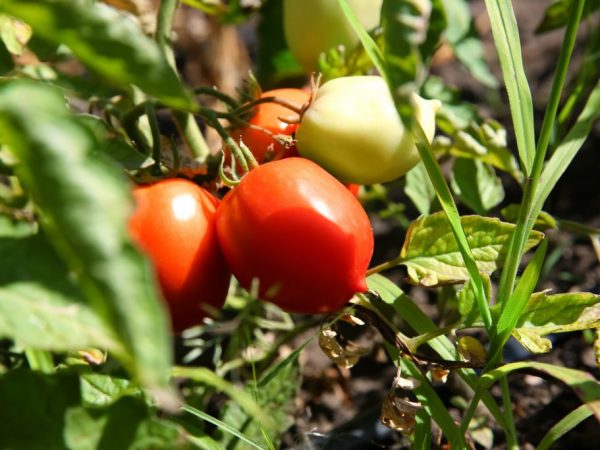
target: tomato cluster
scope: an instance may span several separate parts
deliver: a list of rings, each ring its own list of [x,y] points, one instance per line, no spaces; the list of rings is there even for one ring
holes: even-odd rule
[[[206,305],[219,309],[225,301],[231,272],[243,287],[250,290],[256,284],[259,297],[277,304],[284,310],[302,313],[324,313],[339,310],[356,293],[366,290],[366,273],[373,250],[373,234],[367,215],[356,198],[358,184],[384,182],[400,177],[414,166],[419,159],[412,137],[405,131],[385,82],[377,76],[358,76],[335,79],[324,84],[308,106],[298,125],[281,119],[291,113],[284,103],[305,104],[311,97],[301,89],[281,89],[264,93],[262,98],[275,97],[278,103],[259,103],[249,122],[251,126],[235,130],[232,134],[245,143],[261,164],[243,176],[240,182],[220,202],[208,192],[189,181],[170,179],[134,191],[138,205],[130,223],[131,234],[153,261],[165,299],[170,308],[175,332],[196,323],[203,317]],[[415,114],[429,140],[433,137],[437,104],[414,95],[412,103]],[[286,148],[272,138],[274,133],[296,137],[298,150],[293,145]]]

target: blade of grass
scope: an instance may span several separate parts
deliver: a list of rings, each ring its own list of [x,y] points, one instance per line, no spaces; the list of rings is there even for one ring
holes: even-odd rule
[[[519,264],[523,253],[526,240],[532,228],[539,212],[534,214],[533,201],[536,195],[551,132],[553,128],[560,99],[575,42],[576,34],[581,18],[584,0],[577,0],[576,6],[572,9],[570,14],[564,43],[562,47],[554,79],[548,108],[545,114],[537,149],[534,156],[533,164],[525,185],[523,197],[515,230],[511,239],[507,259],[502,273],[498,291],[497,302],[503,306],[512,293]],[[486,0],[489,9],[493,9],[495,5],[491,5],[491,0]],[[513,111],[513,121],[518,119]],[[509,83],[505,76],[505,82],[508,88]],[[494,34],[494,40],[500,40]],[[511,8],[509,3],[505,8]]]
[[[565,416],[548,431],[536,448],[536,450],[548,450],[554,442],[555,442],[568,432],[593,414],[589,407],[585,404],[580,406]]]
[[[251,447],[259,450],[263,450],[262,446],[256,443],[233,427],[222,421],[206,413],[188,405],[183,405],[182,408],[185,411],[193,415],[214,425],[222,430],[231,434],[242,441],[247,444]]]
[[[345,0],[338,0],[338,4],[343,11],[347,19],[357,34],[366,52],[382,77],[383,77],[389,85],[390,78],[388,74],[387,67],[383,54],[373,39],[369,35],[362,25],[361,25],[353,11]]]
[[[535,151],[534,123],[533,108],[531,94],[523,66],[518,29],[510,0],[486,0],[486,5],[491,24],[494,40],[500,61],[505,85],[508,95],[519,155],[526,175],[530,174],[532,169]]]
[[[503,347],[510,336],[520,317],[522,312],[535,288],[542,270],[548,244],[547,239],[544,239],[536,251],[532,259],[525,270],[508,302],[506,307],[502,309],[498,320],[497,331],[497,338],[492,342],[489,352],[490,356],[489,361],[490,367],[498,360]]]
[[[236,402],[248,415],[256,420],[260,423],[264,423],[267,427],[272,425],[270,416],[265,413],[249,393],[225,380],[214,372],[206,368],[200,367],[190,367],[174,366],[171,371],[171,375],[174,377],[188,378],[195,381],[209,385],[226,394]]]

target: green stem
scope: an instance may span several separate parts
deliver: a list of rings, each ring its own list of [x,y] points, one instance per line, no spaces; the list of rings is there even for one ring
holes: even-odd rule
[[[516,431],[512,409],[512,404],[510,394],[510,390],[507,378],[503,376],[500,380],[501,391],[502,391],[503,412],[508,430],[506,430],[507,448],[511,450],[519,450]]]
[[[473,397],[470,402],[466,412],[465,413],[462,420],[460,430],[463,435],[466,435],[471,421],[473,417],[482,395],[483,388],[479,387],[474,393]]]
[[[147,100],[137,104],[131,109],[121,116],[121,123],[123,128],[129,137],[135,144],[141,152],[147,155],[152,154],[146,136],[142,133],[138,127],[138,122],[146,112]]]
[[[196,95],[205,95],[214,97],[220,100],[224,103],[231,107],[232,109],[236,110],[242,106],[232,97],[214,88],[206,86],[201,86],[203,87],[198,87],[193,90]]]
[[[198,161],[204,161],[211,152],[192,114],[179,111],[173,111],[173,117],[178,130],[192,153]],[[159,47],[173,69],[177,73],[174,54],[171,45],[171,31],[173,19],[178,4],[178,0],[161,0],[157,18],[157,26],[155,39]]]
[[[445,335],[454,331],[463,329],[468,328],[480,328],[484,327],[484,323],[474,323],[470,325],[464,325],[459,322],[454,323],[441,328],[437,328],[427,333],[421,334],[412,338],[407,341],[407,344],[411,350],[415,352],[420,346],[440,336]]]
[[[33,370],[37,370],[48,374],[54,372],[54,363],[52,355],[50,352],[38,349],[30,348],[25,349],[25,354],[30,367]]]
[[[389,269],[393,268],[397,266],[401,263],[402,259],[400,258],[395,258],[395,259],[385,262],[369,269],[366,273],[367,277],[371,275],[376,274]]]
[[[152,156],[154,160],[154,164],[152,170],[154,175],[161,175],[161,150],[160,133],[157,119],[155,106],[151,102],[147,102],[145,110],[147,116],[149,120],[150,129],[152,134]]]

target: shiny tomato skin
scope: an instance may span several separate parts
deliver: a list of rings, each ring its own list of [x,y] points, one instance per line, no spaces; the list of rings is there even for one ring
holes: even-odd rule
[[[216,236],[215,217],[219,201],[207,191],[192,182],[181,179],[167,179],[151,185],[137,186],[133,192],[136,203],[136,208],[129,221],[129,230],[132,237],[153,263],[162,292],[171,313],[173,331],[178,332],[198,323],[208,314],[203,308],[203,304],[219,309],[225,301],[230,281],[230,272],[225,261]]]
[[[365,276],[373,250],[373,233],[368,217],[360,204],[347,188],[316,164],[303,158],[293,157],[267,163],[255,168],[242,179],[241,183],[226,195],[217,211],[217,233],[226,259],[233,273],[244,288],[250,288],[253,279],[258,278],[259,296],[278,305],[286,311],[302,313],[327,313],[340,310],[355,293],[367,290]]]
[[[289,136],[293,135],[297,128],[297,124],[289,124],[279,119],[279,117],[290,118],[296,118],[297,114],[288,108],[276,103],[269,102],[260,104],[255,108],[253,116],[247,121],[251,124],[265,129],[274,134],[280,134]],[[273,150],[274,159],[278,159],[279,155],[287,151],[286,147],[279,143],[269,135],[259,130],[247,127],[247,128],[235,130],[232,135],[236,141],[242,140],[251,151],[259,163],[263,163],[269,147],[272,146]],[[293,88],[282,88],[263,92],[260,98],[276,97],[293,103],[300,107],[309,100],[310,94],[305,90]]]

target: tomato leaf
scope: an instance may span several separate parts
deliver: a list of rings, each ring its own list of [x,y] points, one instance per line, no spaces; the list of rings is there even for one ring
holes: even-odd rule
[[[458,309],[464,323],[469,324],[473,323],[479,316],[473,285],[471,280],[468,280],[463,287],[457,294]],[[484,284],[485,291],[487,300],[492,298],[492,290],[490,277],[483,273],[482,277]]]
[[[86,299],[108,328],[117,336],[125,351],[117,355],[128,369],[135,374],[144,385],[151,387],[164,386],[167,382],[171,356],[171,344],[164,306],[155,289],[155,283],[149,264],[129,240],[126,230],[126,223],[131,207],[127,183],[116,166],[93,154],[93,149],[99,145],[87,128],[67,110],[63,96],[56,89],[27,80],[11,81],[0,87],[0,135],[19,161],[17,169],[20,180],[32,197],[42,218],[41,225],[57,252],[72,272]]]
[[[135,21],[124,14],[102,3],[83,0],[3,0],[0,4],[0,10],[21,19],[32,27],[35,34],[47,41],[68,46],[75,56],[97,73],[125,87],[132,83],[172,107],[193,110],[195,106],[193,99],[181,84],[176,74],[153,40],[145,35]]]
[[[408,270],[408,274],[412,282],[425,286],[433,286],[464,282],[469,279],[469,275],[449,224],[443,212],[439,212],[425,217],[421,217],[412,223],[407,232],[407,236],[401,251],[399,264],[405,265]],[[462,216],[461,223],[479,271],[489,274],[500,268],[504,261],[510,236],[514,228],[513,224],[502,222],[498,219],[478,216]],[[533,230],[525,248],[530,249],[539,243],[543,237],[542,233]]]
[[[459,158],[454,163],[452,175],[451,185],[455,193],[460,199],[465,204],[477,214],[483,215],[496,206],[504,199],[504,191],[502,183],[500,179],[489,165],[485,165],[481,161]]]
[[[88,346],[94,346],[119,351],[121,346],[109,330],[86,304],[82,294],[64,264],[42,236],[37,235],[17,238],[5,237],[0,230],[0,252],[3,256],[0,263],[0,337],[14,339],[19,345],[47,350],[62,351],[77,349]]]
[[[125,169],[134,170],[150,167],[154,162],[154,160],[131,146],[119,135],[114,132],[109,131],[108,126],[103,120],[95,116],[87,114],[82,114],[78,116],[82,123],[87,126],[94,135],[100,144],[94,151],[108,156],[122,165]]]
[[[519,319],[517,326],[512,335],[526,348],[533,353],[543,353],[549,351],[552,347],[551,341],[542,337],[548,334],[600,328],[600,295],[589,293],[566,293],[550,295],[542,292],[532,295]]]
[[[445,37],[452,48],[456,57],[467,69],[473,77],[488,87],[497,89],[498,81],[491,72],[483,56],[483,47],[475,28],[473,18],[469,10],[468,1],[464,0],[442,0],[447,18],[447,25]]]
[[[405,193],[413,202],[421,214],[427,215],[431,213],[432,206],[435,200],[436,196],[435,190],[429,178],[423,163],[419,163],[406,174],[406,180]]]

